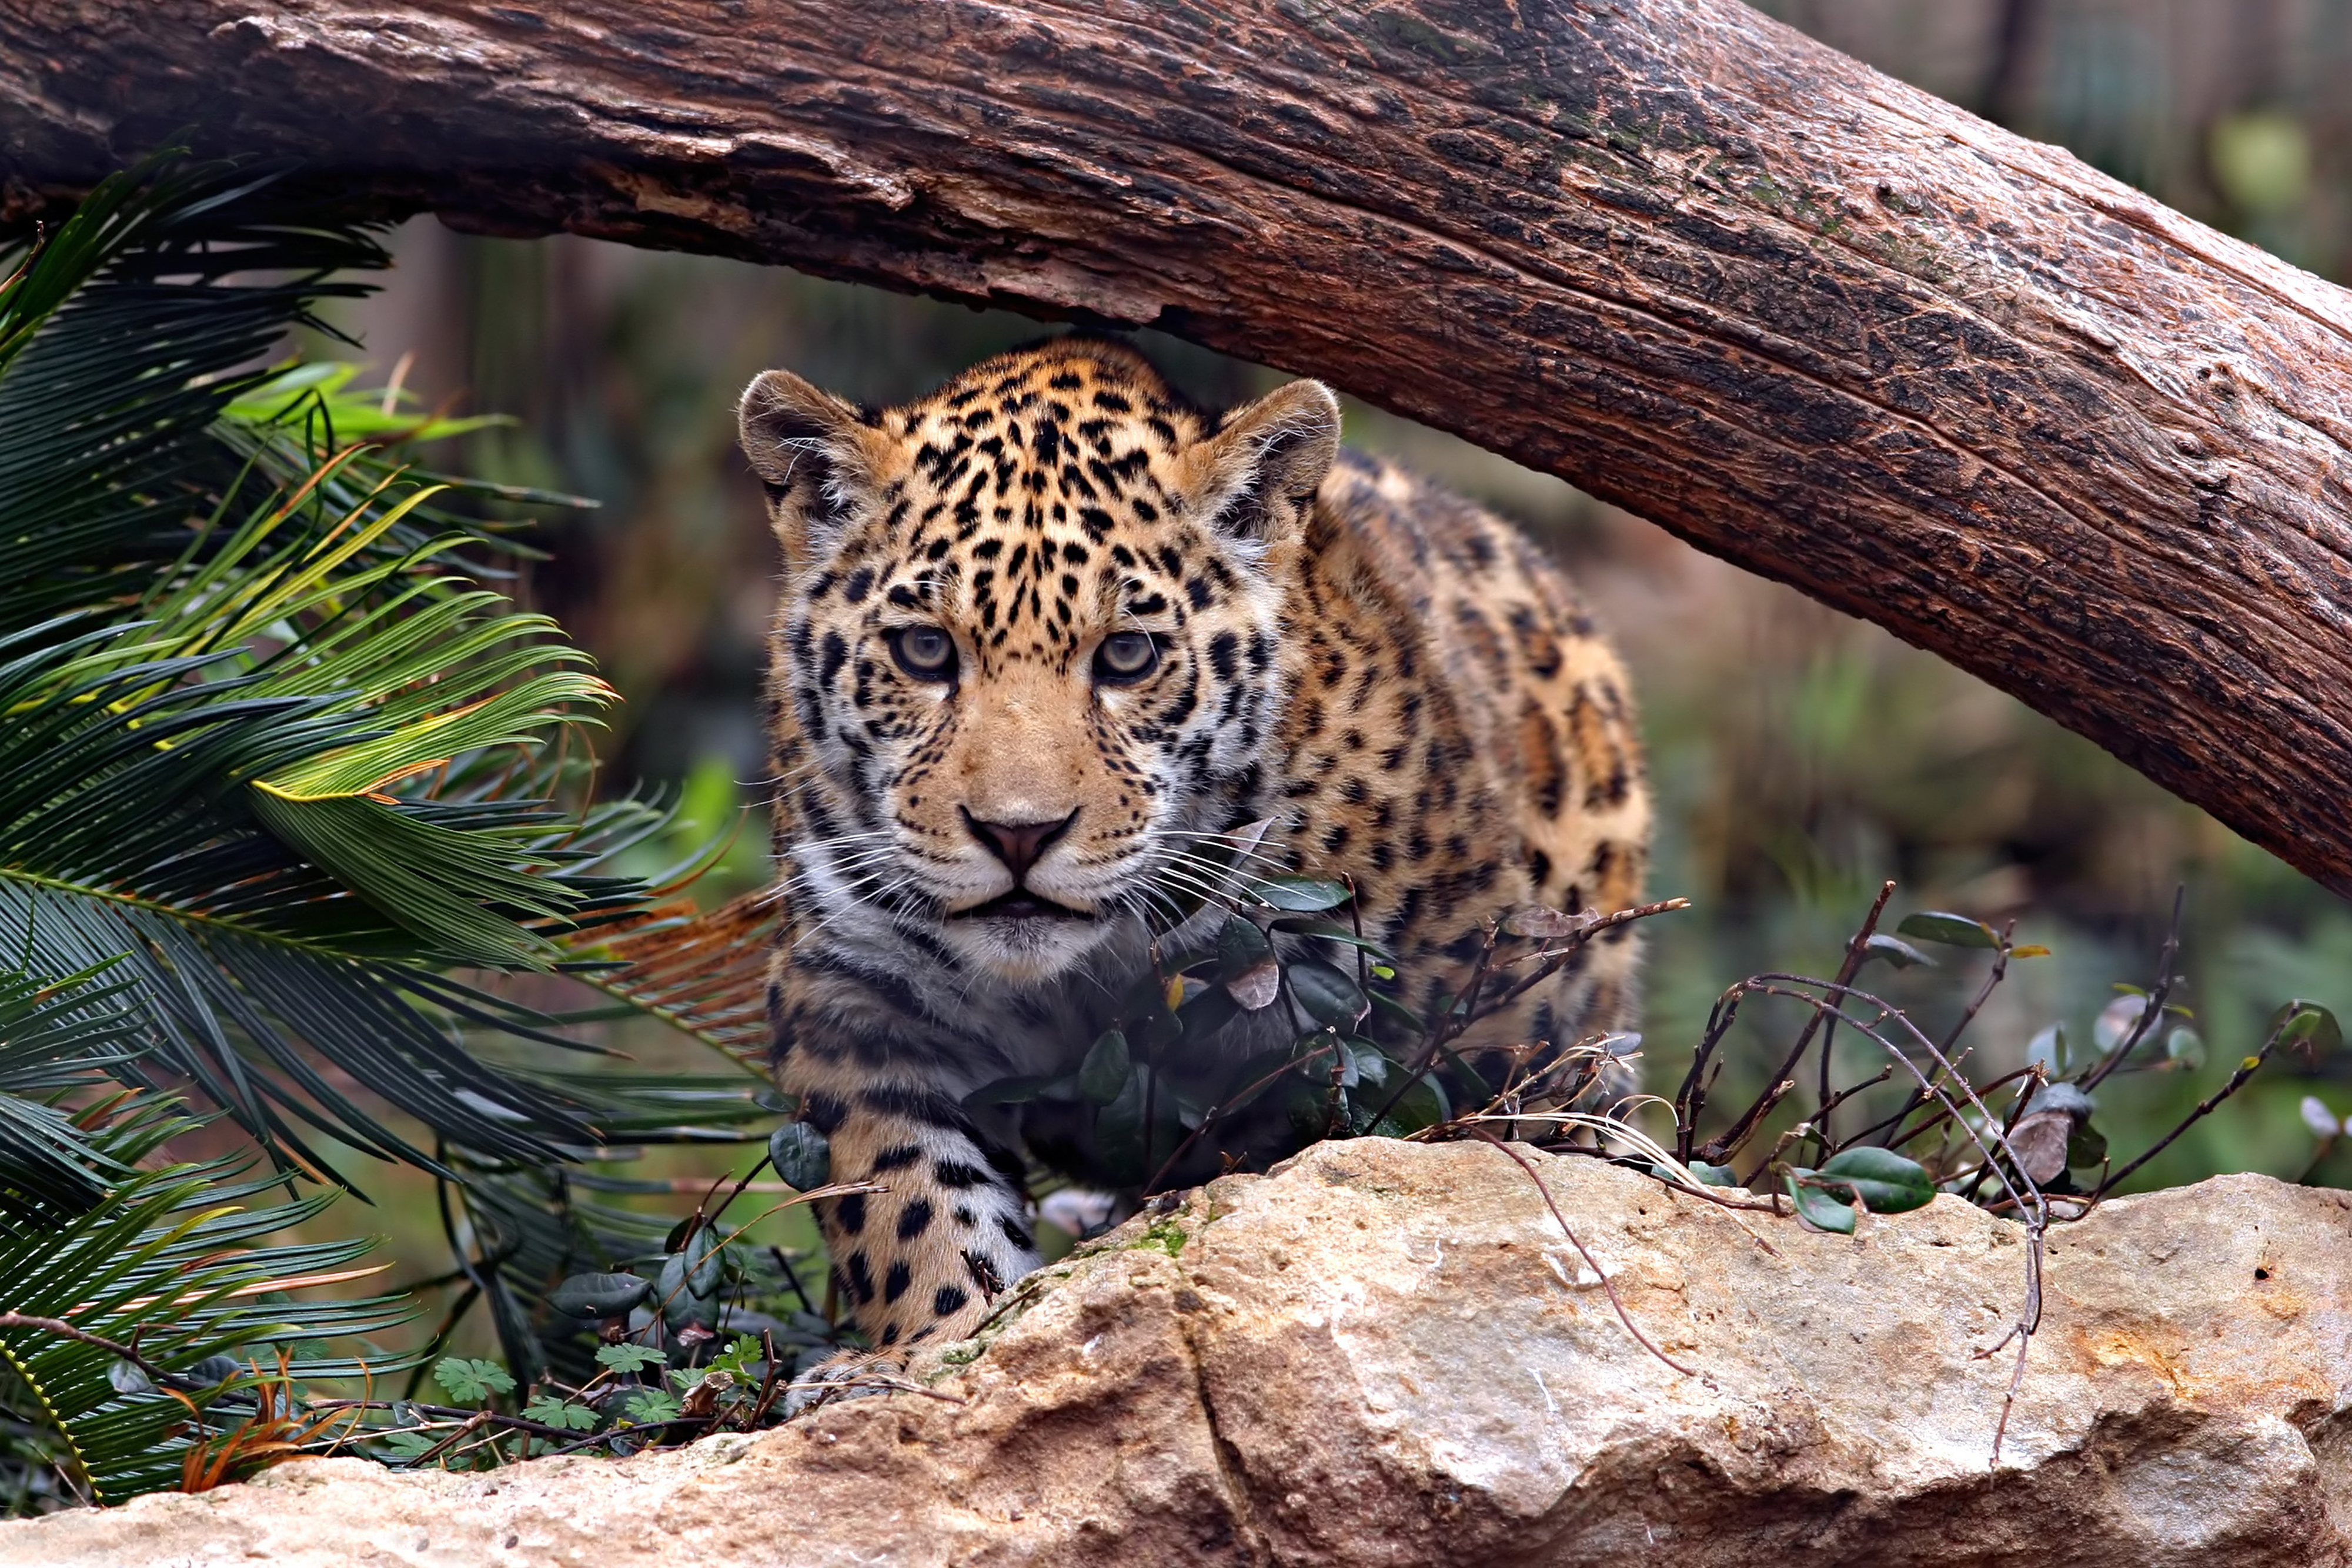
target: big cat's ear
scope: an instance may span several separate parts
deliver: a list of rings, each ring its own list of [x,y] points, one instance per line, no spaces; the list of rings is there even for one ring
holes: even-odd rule
[[[770,370],[752,380],[739,402],[739,437],[741,449],[765,490],[772,526],[790,564],[799,567],[825,544],[859,492],[871,486],[884,435],[856,407],[785,370]]]
[[[1260,399],[1229,412],[1213,434],[1186,453],[1188,502],[1195,516],[1213,518],[1217,530],[1238,540],[1264,546],[1299,530],[1316,493],[1336,460],[1339,446],[1340,412],[1333,392],[1318,381],[1292,381]]]

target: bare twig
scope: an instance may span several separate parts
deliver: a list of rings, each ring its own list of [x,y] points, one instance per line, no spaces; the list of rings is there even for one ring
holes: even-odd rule
[[[1832,1092],[1834,1034],[1837,1019],[1833,1013],[1825,1018],[1817,1012],[1812,1021],[1822,1025],[1817,1111],[1813,1120],[1815,1145],[1824,1159],[1832,1146],[1831,1119],[1838,1101]],[[1868,957],[1870,936],[1874,933],[1876,923],[1896,885],[1893,880],[1885,881],[1872,907],[1848,945],[1836,983],[1849,985]]]
[[[1702,1072],[1710,1058],[1737,1019],[1739,1002],[1747,994],[1745,985],[1734,985],[1717,999],[1689,1070],[1675,1098],[1678,1159],[1686,1164],[1693,1158],[1696,1120],[1703,1109],[1712,1078],[1702,1083]]]
[[[2080,1087],[2087,1093],[2122,1065],[2160,1019],[2174,979],[2185,894],[2185,883],[2178,886],[2168,932],[2160,949],[2157,973],[2137,1021],[2115,1047],[2080,1082]]]
[[[1464,1019],[1465,1026],[1507,1006],[1534,987],[1553,977],[1586,946],[1611,930],[1646,918],[1691,907],[1686,897],[1675,897],[1597,916],[1592,923],[1568,939],[1572,946],[1549,954],[1538,969],[1512,985],[1484,1008],[1473,1007]]]
[[[1678,897],[1601,915],[1567,938],[1567,947],[1528,956],[1544,959],[1534,972],[1515,982],[1490,1003],[1481,1003],[1500,929],[1491,922],[1464,994],[1444,1019],[1429,1025],[1423,1051],[1369,1124],[1374,1125],[1391,1112],[1413,1082],[1428,1072],[1440,1054],[1472,1024],[1507,1006],[1537,985],[1553,977],[1581,952],[1584,946],[1605,932],[1656,915],[1690,907],[1688,899]]]
[[[1601,1284],[1613,1309],[1629,1333],[1664,1365],[1685,1376],[1696,1375],[1695,1370],[1679,1364],[1644,1334],[1631,1318],[1612,1281],[1598,1261],[1572,1230],[1534,1166],[1524,1156],[1482,1127],[1471,1126],[1472,1134],[1499,1149],[1524,1171],[1534,1185],[1560,1229]]]
[[[772,1331],[762,1329],[761,1336],[766,1369],[757,1398],[741,1424],[747,1429],[756,1428],[765,1417],[782,1389],[782,1370]]]
[[[2019,1075],[2021,1081],[2000,1125],[2000,1143],[2006,1149],[2009,1136],[2013,1131],[2035,1095],[2046,1083],[2046,1076],[2039,1063],[2033,1063]],[[1965,1188],[1959,1189],[1958,1196],[1972,1202],[1990,1167],[1990,1161],[1979,1165]]]
[[[1796,1070],[1823,1021],[1823,1012],[1817,1009],[1805,1024],[1789,1055],[1767,1080],[1767,1092],[1723,1134],[1700,1150],[1700,1157],[1716,1164],[1741,1145],[1794,1083],[1783,1086]],[[1869,939],[1895,884],[1891,881],[1885,883],[1848,947],[1833,987],[1842,989],[1849,986],[1867,956]]]
[[[2224,1083],[2154,1145],[2123,1167],[2105,1176],[2091,1196],[2095,1201],[2162,1152],[2189,1128],[2242,1087],[2268,1059],[2282,1040],[2286,1027],[2299,1013],[2291,1009],[2282,1017],[2255,1055],[2246,1059]]]
[[[1858,1082],[1832,1094],[1823,1103],[1822,1115],[1855,1096],[1889,1081],[1893,1077],[1894,1069],[1890,1064],[1874,1076]],[[1825,1150],[1824,1155],[1834,1151]]]

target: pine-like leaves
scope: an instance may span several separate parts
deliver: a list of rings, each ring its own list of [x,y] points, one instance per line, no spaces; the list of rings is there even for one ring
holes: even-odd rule
[[[58,232],[0,263],[0,1485],[13,1511],[66,1494],[100,1502],[181,1481],[184,1451],[244,1404],[274,1434],[297,1389],[273,1383],[266,1413],[243,1388],[257,1379],[355,1375],[310,1346],[384,1327],[409,1309],[383,1300],[288,1301],[294,1281],[340,1282],[363,1245],[268,1247],[262,1239],[315,1212],[326,1194],[249,1210],[269,1185],[335,1180],[329,1143],[431,1170],[442,1182],[453,1248],[518,1367],[544,1364],[542,1292],[568,1272],[659,1241],[657,1221],[575,1199],[598,1182],[576,1167],[615,1142],[727,1137],[763,1113],[749,1073],[679,1078],[550,1071],[530,1058],[569,1041],[559,1024],[451,972],[613,968],[594,945],[605,927],[646,928],[649,890],[606,867],[662,817],[636,800],[583,806],[583,750],[569,740],[612,696],[553,626],[484,587],[512,544],[450,503],[491,488],[406,469],[400,444],[464,430],[354,392],[348,367],[262,365],[318,298],[359,291],[334,275],[385,259],[372,232],[305,224],[273,207],[266,176],[163,161],[105,183]],[[232,1119],[270,1160],[157,1166],[184,1098]],[[275,1451],[276,1437],[198,1453],[187,1475],[228,1474]],[[427,1130],[425,1148],[393,1129],[387,1104]]]
[[[638,888],[580,868],[648,815],[624,806],[583,824],[547,801],[561,781],[541,752],[558,725],[588,721],[610,695],[543,619],[518,614],[467,578],[454,553],[474,536],[417,528],[436,492],[355,447],[320,455],[308,444],[336,408],[314,389],[305,423],[283,376],[237,371],[336,285],[326,270],[382,261],[372,236],[276,221],[251,180],[163,168],[109,183],[0,292],[0,952],[26,952],[38,976],[115,962],[158,1070],[192,1084],[287,1161],[322,1170],[315,1132],[384,1157],[434,1164],[353,1102],[339,1075],[407,1112],[451,1144],[505,1158],[551,1162],[594,1135],[573,1102],[477,1059],[451,1020],[534,1031],[531,1016],[453,989],[441,967],[546,967],[560,956],[551,935],[636,902]]]

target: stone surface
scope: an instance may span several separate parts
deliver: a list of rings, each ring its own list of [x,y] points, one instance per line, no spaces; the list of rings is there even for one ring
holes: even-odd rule
[[[2020,1228],[1948,1198],[1841,1239],[1714,1207],[1592,1161],[1531,1158],[1643,1330],[1696,1375],[1677,1375],[1632,1341],[1517,1165],[1482,1144],[1427,1147],[1370,1140],[1322,1146],[1270,1177],[1230,1177],[1048,1273],[1031,1305],[942,1388],[961,1405],[907,1394],[831,1406],[780,1431],[625,1461],[548,1459],[488,1476],[395,1475],[352,1458],[294,1463],[245,1487],[0,1527],[0,1563],[60,1568],[271,1563],[748,1565],[995,1563],[1743,1564],[2326,1565],[2352,1556],[2352,1196],[2241,1176],[2110,1205],[2052,1233],[2045,1312],[1996,1474],[1990,1455],[2011,1356],[1979,1359],[2018,1310],[2024,1253]]]

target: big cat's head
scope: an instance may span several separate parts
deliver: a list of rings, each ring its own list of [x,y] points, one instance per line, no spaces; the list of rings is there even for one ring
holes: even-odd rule
[[[1200,856],[1202,804],[1243,792],[1271,742],[1284,695],[1274,651],[1295,599],[1309,509],[1338,450],[1339,410],[1328,388],[1298,381],[1219,417],[1191,408],[1136,353],[1116,343],[1070,338],[982,362],[927,399],[877,413],[863,411],[782,370],[755,379],[740,404],[741,445],[765,486],[785,562],[775,685],[793,745],[780,788],[791,792],[801,897],[836,917],[873,912],[932,931],[966,967],[1034,981],[1068,969],[1125,922],[1160,917],[1215,873]]]

